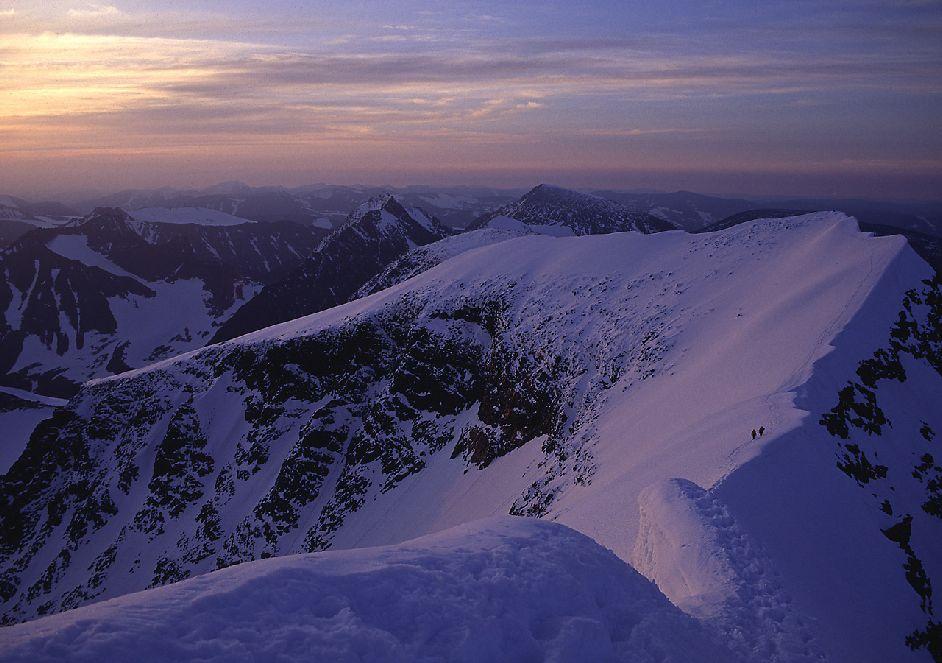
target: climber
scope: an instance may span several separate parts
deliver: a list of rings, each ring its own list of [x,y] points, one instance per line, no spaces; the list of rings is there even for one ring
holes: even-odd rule
[[[757,436],[757,434],[756,429],[752,429],[751,436],[752,434],[752,439],[755,440]]]
[[[760,426],[758,433],[760,437],[764,434],[765,429],[764,426]]]

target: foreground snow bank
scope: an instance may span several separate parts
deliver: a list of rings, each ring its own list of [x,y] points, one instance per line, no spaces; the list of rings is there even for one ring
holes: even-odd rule
[[[0,659],[7,661],[81,660],[96,661],[190,660],[471,661],[732,661],[736,658],[710,641],[702,628],[671,605],[649,581],[590,539],[563,526],[531,519],[502,518],[479,521],[395,546],[273,558],[240,565],[172,585],[137,593],[0,630]]]

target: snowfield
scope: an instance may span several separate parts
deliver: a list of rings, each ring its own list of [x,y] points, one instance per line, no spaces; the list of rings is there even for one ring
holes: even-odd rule
[[[736,662],[734,654],[712,641],[708,632],[665,600],[656,587],[595,542],[563,526],[537,520],[505,517],[472,523],[396,546],[283,557],[251,562],[180,583],[107,601],[0,631],[0,661],[46,661],[362,661],[574,661],[650,663]]]

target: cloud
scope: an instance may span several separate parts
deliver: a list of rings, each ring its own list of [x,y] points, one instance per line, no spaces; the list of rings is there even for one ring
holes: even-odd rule
[[[91,3],[82,8],[73,8],[68,10],[67,15],[72,18],[84,19],[109,18],[119,17],[125,15],[117,7],[110,5]]]
[[[0,48],[0,159],[16,154],[147,153],[157,148],[225,155],[247,148],[266,154],[303,145],[315,152],[349,160],[385,145],[435,161],[439,153],[432,144],[470,151],[502,147],[509,158],[550,145],[594,146],[585,159],[635,159],[640,163],[696,161],[695,149],[708,158],[725,150],[769,155],[783,135],[803,146],[787,153],[823,151],[810,131],[796,132],[788,122],[810,104],[821,104],[819,136],[848,135],[877,125],[866,103],[832,127],[822,124],[828,117],[864,99],[920,100],[913,113],[940,92],[940,56],[932,20],[867,25],[865,20],[846,23],[847,31],[828,34],[826,22],[807,26],[807,31],[738,25],[736,47],[717,37],[728,27],[712,22],[691,33],[647,30],[615,37],[573,30],[568,37],[524,26],[505,31],[513,19],[503,17],[476,32],[462,21],[447,25],[448,16],[417,13],[401,24],[393,17],[333,22],[334,17],[199,13],[186,11],[136,12],[109,4],[76,4],[71,11],[42,14],[40,2],[30,11],[2,12]],[[902,122],[883,116],[880,141],[900,135]],[[901,150],[929,152],[938,141],[922,145],[897,141]],[[548,148],[529,157],[534,164],[558,159]],[[479,158],[484,165],[498,162],[490,153]],[[894,160],[865,162],[877,169]],[[895,34],[915,35],[911,40],[887,38]]]

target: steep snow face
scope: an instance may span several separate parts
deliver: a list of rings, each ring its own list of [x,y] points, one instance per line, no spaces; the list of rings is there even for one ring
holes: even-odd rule
[[[536,187],[517,201],[504,206],[478,220],[470,229],[486,227],[505,230],[516,230],[525,229],[542,234],[555,235],[581,235],[631,231],[650,233],[677,229],[674,225],[650,214],[633,211],[625,206],[607,199],[544,184]]]
[[[106,256],[90,247],[86,235],[69,234],[54,236],[46,245],[51,251],[67,259],[76,261],[90,267],[96,267],[118,276],[136,278],[134,275],[116,264]]]
[[[252,220],[240,217],[218,210],[200,207],[148,207],[132,210],[131,215],[140,221],[176,224],[192,224],[208,226],[229,226],[256,222]]]
[[[395,543],[488,515],[508,513],[550,517],[587,534],[627,561],[640,531],[639,498],[646,487],[679,477],[704,488],[738,525],[732,530],[705,524],[698,540],[719,541],[721,532],[741,532],[754,543],[767,577],[781,576],[781,596],[793,597],[798,614],[812,613],[810,653],[819,645],[838,660],[867,660],[903,649],[902,635],[922,618],[891,543],[874,528],[872,554],[844,570],[822,561],[832,578],[808,569],[808,546],[825,539],[836,559],[873,526],[868,499],[833,468],[834,445],[817,421],[860,358],[883,341],[908,289],[929,272],[900,238],[870,238],[840,213],[755,221],[712,234],[634,233],[573,237],[521,236],[464,250],[406,281],[356,301],[143,369],[92,382],[40,429],[2,484],[2,497],[21,518],[2,533],[5,616],[18,620],[169,582],[262,556]],[[805,521],[841,520],[836,503],[852,516],[807,542],[786,542],[773,528],[800,539]],[[756,629],[752,602],[728,611],[718,595],[719,615],[745,614]],[[746,649],[773,642],[785,653],[796,639],[755,637]],[[857,586],[872,587],[885,601],[859,600]],[[828,598],[815,597],[809,578],[828,587]],[[743,558],[730,554],[727,571],[741,573]],[[764,524],[753,502],[777,515]],[[782,486],[775,474],[794,476],[794,486]],[[787,468],[767,463],[785,453]],[[765,434],[752,440],[751,429],[762,426]]]
[[[651,583],[590,539],[558,524],[507,517],[476,522],[396,546],[285,557],[258,561],[6,629],[0,649],[3,661],[54,661],[64,654],[75,660],[146,661],[228,661],[233,659],[298,660],[467,661],[576,660],[642,662],[649,661],[734,663],[737,657],[710,639],[709,633],[666,601]]]

